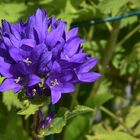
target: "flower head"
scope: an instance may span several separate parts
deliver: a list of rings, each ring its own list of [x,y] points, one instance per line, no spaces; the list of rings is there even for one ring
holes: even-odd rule
[[[41,96],[44,92],[46,90],[50,91],[52,103],[54,104],[58,102],[61,97],[62,93],[70,93],[75,90],[74,85],[79,83],[92,82],[96,80],[101,76],[99,73],[91,72],[90,71],[96,64],[98,60],[97,58],[90,58],[87,53],[84,53],[81,45],[84,41],[77,35],[78,29],[74,28],[69,31],[66,30],[67,24],[60,19],[56,20],[54,17],[48,18],[46,12],[47,11],[38,9],[36,12],[36,14],[29,17],[26,23],[20,22],[16,24],[11,24],[5,20],[2,20],[2,26],[0,29],[0,74],[5,78],[0,87],[0,91],[3,92],[9,90],[14,90],[15,94],[25,87],[27,96]]]

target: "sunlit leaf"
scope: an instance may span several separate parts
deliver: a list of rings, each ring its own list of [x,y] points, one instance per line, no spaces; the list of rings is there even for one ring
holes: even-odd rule
[[[38,97],[38,98],[33,100],[31,99],[32,100],[26,99],[25,99],[22,101],[24,105],[24,106],[21,110],[16,113],[20,115],[25,115],[27,117],[31,115],[35,114],[36,111],[40,109],[38,108],[45,106],[45,104],[47,108],[48,107],[50,103],[50,101],[48,97],[45,97],[41,96],[43,97]]]
[[[89,107],[80,105],[77,105],[72,112],[68,113],[68,119],[72,118],[81,114],[90,113],[90,112],[94,112],[95,110]]]
[[[87,140],[137,140],[137,139],[133,137],[126,133],[120,132],[119,132],[115,131],[117,132],[113,131],[109,133],[98,134],[94,136],[87,136]]]
[[[131,0],[120,0],[122,1],[114,0],[103,0],[98,4],[100,5],[98,5],[102,12],[108,14],[112,13],[112,15],[115,15],[119,13],[121,7],[122,9],[123,6],[127,6],[125,5]]]
[[[125,122],[127,126],[132,128],[134,126],[140,121],[140,116],[139,118],[140,114],[140,106],[132,106],[130,110],[130,111],[126,117],[126,118]]]
[[[23,106],[19,99],[18,100],[18,95],[13,93],[12,89],[11,91],[4,92],[3,95],[3,103],[6,105],[8,110],[10,111],[12,107],[13,106],[17,108],[22,108]]]

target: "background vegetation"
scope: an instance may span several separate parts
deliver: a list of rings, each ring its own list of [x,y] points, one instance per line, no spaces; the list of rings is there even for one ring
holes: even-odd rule
[[[100,60],[94,71],[97,71],[103,74],[103,77],[95,83],[77,86],[77,91],[70,95],[63,96],[59,104],[56,105],[57,107],[62,106],[67,107],[72,110],[74,106],[79,104],[88,106],[94,109],[94,113],[87,113],[83,115],[79,115],[69,120],[61,133],[54,136],[56,140],[140,140],[140,23],[138,15],[112,22],[107,22],[93,25],[89,24],[90,20],[100,19],[114,16],[129,12],[133,12],[140,9],[140,0],[0,0],[0,19],[5,19],[12,23],[17,22],[22,19],[26,22],[27,17],[35,12],[37,8],[45,8],[49,16],[56,15],[54,16],[68,22],[69,29],[74,25],[79,26],[79,35],[87,41],[83,46],[84,50],[89,53],[93,57],[98,57]],[[31,140],[32,116],[28,117],[21,116],[16,114],[18,110],[24,106],[24,103],[19,102],[18,95],[14,95],[11,91],[0,94],[0,140]],[[52,139],[49,136],[44,139]]]

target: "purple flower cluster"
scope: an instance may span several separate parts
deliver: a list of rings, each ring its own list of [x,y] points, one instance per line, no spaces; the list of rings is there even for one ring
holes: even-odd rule
[[[4,92],[10,90],[14,90],[15,93],[19,92],[22,88],[26,89],[26,95],[31,97],[34,96],[40,96],[45,91],[49,91],[51,95],[51,99],[53,104],[57,103],[63,93],[72,93],[75,89],[73,85],[79,83],[92,82],[96,80],[100,77],[100,74],[93,72],[89,72],[96,64],[98,60],[97,58],[90,58],[87,53],[82,52],[82,48],[81,45],[84,41],[77,35],[78,29],[74,28],[69,31],[66,30],[67,24],[59,19],[57,21],[54,17],[48,18],[45,10],[37,9],[36,14],[29,17],[26,23],[20,22],[16,24],[11,24],[5,20],[2,20],[2,26],[0,29],[0,76],[6,77],[0,86],[0,92]]]

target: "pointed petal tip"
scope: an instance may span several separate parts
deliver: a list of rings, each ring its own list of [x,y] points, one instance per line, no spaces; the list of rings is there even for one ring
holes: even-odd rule
[[[92,72],[84,72],[86,73],[81,73],[77,75],[79,80],[82,82],[87,82],[88,83],[93,82],[100,78],[101,78],[102,75],[100,73]]]
[[[19,85],[16,84],[13,80],[14,79],[5,79],[0,86],[0,92],[5,92],[10,90],[14,90],[13,89],[18,87]]]
[[[57,90],[53,90],[52,88],[51,92],[51,96],[52,104],[55,104],[60,100],[61,96],[61,92]]]

